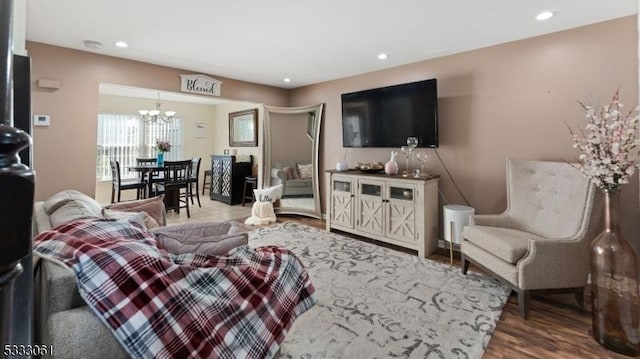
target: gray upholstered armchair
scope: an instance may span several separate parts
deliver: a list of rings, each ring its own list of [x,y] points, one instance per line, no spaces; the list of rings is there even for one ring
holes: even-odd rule
[[[575,291],[578,304],[582,305],[582,292],[590,270],[590,243],[601,229],[601,197],[593,184],[570,164],[558,162],[507,160],[507,210],[500,215],[472,215],[471,224],[465,227],[462,233],[462,270],[465,275],[471,262],[497,277],[517,293],[521,317],[527,318],[530,292],[536,290]]]

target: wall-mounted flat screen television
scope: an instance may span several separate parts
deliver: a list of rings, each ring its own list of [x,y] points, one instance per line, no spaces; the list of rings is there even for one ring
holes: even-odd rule
[[[438,147],[437,79],[431,79],[422,81],[342,94],[342,115],[343,147],[399,147],[407,144],[407,137],[414,136],[418,138],[418,147]]]

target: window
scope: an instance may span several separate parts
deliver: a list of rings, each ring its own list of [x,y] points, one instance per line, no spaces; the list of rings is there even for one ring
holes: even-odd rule
[[[155,158],[157,153],[156,146],[156,139],[168,140],[172,144],[171,151],[165,154],[165,160],[177,160],[182,159],[183,145],[183,130],[182,121],[176,117],[170,124],[160,121],[156,122],[144,123],[137,116],[131,115],[113,114],[103,113],[98,116],[98,126],[96,180],[101,181],[111,179],[110,160],[119,160],[123,179],[136,178],[137,173],[126,171],[126,166],[136,165],[136,158]]]

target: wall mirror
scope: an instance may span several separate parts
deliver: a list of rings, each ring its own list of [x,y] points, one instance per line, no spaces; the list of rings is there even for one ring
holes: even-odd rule
[[[319,142],[323,104],[290,108],[265,106],[265,117],[264,122],[265,128],[264,163],[263,170],[264,188],[282,184],[282,196],[278,204],[274,209],[276,213],[304,215],[321,219],[318,164]]]
[[[257,121],[258,113],[258,109],[253,109],[249,110],[239,111],[229,113],[229,147],[254,147],[258,145],[257,141],[258,135]]]

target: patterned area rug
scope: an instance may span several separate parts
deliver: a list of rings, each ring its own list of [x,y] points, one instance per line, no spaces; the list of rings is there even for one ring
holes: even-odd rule
[[[281,348],[279,358],[480,358],[489,342],[508,296],[507,289],[494,279],[473,273],[463,276],[459,267],[451,266],[296,223],[284,222],[250,232],[250,245],[255,247],[272,244],[288,247],[298,256],[309,270],[319,301],[314,307],[297,319]]]

